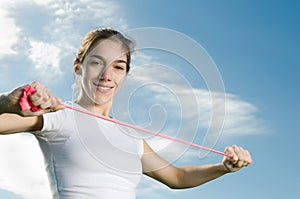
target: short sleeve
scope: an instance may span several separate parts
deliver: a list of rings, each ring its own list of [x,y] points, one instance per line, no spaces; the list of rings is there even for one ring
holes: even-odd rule
[[[143,155],[144,151],[144,140],[142,139],[136,139],[137,149],[138,155],[139,153],[140,159]]]
[[[41,138],[50,138],[55,136],[59,131],[62,127],[65,119],[66,117],[66,112],[65,110],[61,110],[56,112],[47,113],[43,115],[43,128],[39,131],[33,132],[34,135]]]
[[[54,112],[48,113],[43,115],[43,127],[41,131],[56,131],[60,129],[62,125],[64,120],[66,117],[65,111],[56,111],[58,112]]]

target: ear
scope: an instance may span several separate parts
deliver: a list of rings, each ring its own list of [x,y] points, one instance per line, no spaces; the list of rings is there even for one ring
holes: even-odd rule
[[[77,75],[81,75],[82,73],[81,65],[79,64],[77,60],[74,60],[74,64],[73,62],[74,66],[74,73]]]

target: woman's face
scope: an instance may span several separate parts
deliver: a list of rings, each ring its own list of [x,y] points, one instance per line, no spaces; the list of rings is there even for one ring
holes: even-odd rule
[[[83,97],[87,97],[89,99],[84,99],[100,105],[112,103],[114,97],[122,85],[126,77],[126,70],[127,58],[126,53],[122,47],[121,43],[117,41],[107,39],[102,41],[90,52],[86,56],[82,64],[81,73],[82,77],[82,81]]]

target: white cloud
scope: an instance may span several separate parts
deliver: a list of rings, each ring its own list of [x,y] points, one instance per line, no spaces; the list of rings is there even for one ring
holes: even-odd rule
[[[8,55],[14,54],[32,59],[33,74],[39,74],[32,77],[36,79],[41,80],[46,83],[52,83],[56,82],[63,77],[64,73],[60,73],[68,67],[72,67],[72,62],[80,41],[85,33],[95,28],[108,26],[123,30],[128,27],[127,23],[121,15],[120,8],[114,2],[103,0],[99,1],[87,0],[78,0],[74,1],[56,0],[25,0],[19,1],[13,0],[11,1],[0,1],[1,5],[0,12],[0,23],[1,27],[5,27],[5,31],[1,31],[0,37],[5,39],[0,39],[0,58],[4,58]],[[49,70],[54,73],[49,75]],[[45,57],[45,52],[48,55]]]
[[[61,75],[63,73],[62,72],[59,66],[60,62],[59,56],[61,52],[59,48],[52,44],[41,42],[31,41],[30,43],[31,47],[29,50],[29,57],[32,61],[35,69],[40,72],[39,76],[40,75],[44,77],[44,81],[50,81],[51,79]]]
[[[1,1],[0,4],[0,27],[2,27],[2,31],[0,31],[0,60],[3,56],[7,55],[16,54],[16,52],[13,48],[14,45],[17,44],[18,37],[17,35],[20,30],[17,26],[16,27],[15,21],[13,18],[9,17],[9,13],[5,8],[8,6],[4,3],[8,1]]]
[[[32,1],[38,4],[46,6],[53,2],[55,2],[55,0],[34,0]]]
[[[37,198],[44,199],[50,199],[50,192],[49,185],[44,167],[42,155],[37,142],[33,136],[26,134],[20,134],[16,135],[11,135],[1,136],[0,141],[0,162],[1,160],[0,169],[1,173],[0,178],[0,187],[7,190],[23,196],[24,198],[29,199]]]
[[[223,131],[223,135],[228,137],[244,135],[254,135],[268,133],[270,132],[270,128],[266,127],[262,119],[259,119],[256,114],[259,111],[257,107],[250,103],[242,100],[237,96],[232,94],[227,94],[226,97],[226,118],[224,127]]]

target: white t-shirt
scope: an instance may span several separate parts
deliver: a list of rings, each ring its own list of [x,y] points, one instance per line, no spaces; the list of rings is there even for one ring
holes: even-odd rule
[[[45,159],[46,169],[47,170],[54,199],[135,199],[135,189],[139,182],[142,174],[141,156],[143,152],[143,141],[132,133],[132,130],[104,120],[95,118],[69,109],[66,109],[52,113],[44,114],[44,125],[42,130],[34,133],[38,140]],[[72,104],[78,108],[81,108],[77,104]]]

